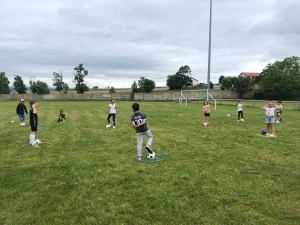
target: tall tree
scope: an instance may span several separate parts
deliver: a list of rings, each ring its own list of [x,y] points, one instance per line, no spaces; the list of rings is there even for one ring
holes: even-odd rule
[[[240,97],[242,97],[244,93],[244,92],[248,91],[252,91],[253,89],[254,84],[251,80],[250,77],[246,77],[241,76],[237,77],[236,81],[233,85],[233,90],[237,91],[238,92]]]
[[[232,77],[228,76],[229,77],[225,77],[222,79],[221,86],[221,90],[231,90],[233,85],[232,81]]]
[[[180,68],[176,73],[175,75],[169,75],[167,79],[167,85],[171,90],[180,89],[183,87],[187,87],[192,86],[192,80],[190,76],[192,71],[188,65],[187,65],[180,67]]]
[[[26,86],[23,81],[21,77],[17,75],[15,75],[14,78],[14,82],[13,84],[14,88],[18,94],[26,94],[26,90],[27,90]]]
[[[63,91],[63,87],[64,83],[63,81],[63,77],[62,70],[60,73],[54,72],[53,73],[53,77],[55,77],[51,80],[53,80],[53,86],[57,87],[54,89],[59,92],[61,95],[61,91]]]
[[[7,77],[5,76],[5,72],[0,72],[0,94],[8,94],[10,93],[9,84],[10,83]]]
[[[116,93],[115,89],[112,85],[109,90],[109,93]]]
[[[34,94],[49,94],[50,92],[48,85],[46,82],[40,81],[39,80],[35,82],[31,81],[29,82],[31,91]]]
[[[84,83],[84,77],[88,75],[88,70],[85,70],[84,66],[83,68],[83,64],[79,64],[78,66],[74,68],[74,77],[73,81],[75,84],[75,89],[77,92],[77,94],[79,94],[83,93],[87,91],[89,91],[89,87]]]
[[[138,80],[138,86],[139,92],[151,93],[153,89],[154,89],[156,85],[154,81],[146,78],[144,77],[140,77],[140,80]]]
[[[67,83],[64,83],[63,86],[63,93],[65,94],[69,93],[68,92],[69,87]]]
[[[222,74],[219,78],[219,84],[221,84],[223,79],[225,78]]]
[[[260,87],[266,96],[278,96],[278,98],[282,99],[282,97],[291,97],[297,95],[300,89],[300,57],[293,56],[284,59],[283,61],[276,61],[273,63],[269,63],[261,73]]]
[[[132,83],[131,88],[133,93],[134,93],[138,92],[138,88],[137,83],[134,79],[133,85]]]

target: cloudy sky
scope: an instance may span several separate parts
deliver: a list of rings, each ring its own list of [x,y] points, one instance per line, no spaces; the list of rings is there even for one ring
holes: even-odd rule
[[[209,21],[210,0],[88,0],[84,1],[70,0],[0,0],[1,15],[0,24],[0,71],[5,72],[12,86],[14,79],[14,75],[20,75],[27,86],[30,78],[47,82],[52,87],[53,72],[62,72],[65,81],[69,83],[71,88],[74,68],[81,62],[89,72],[86,81],[90,88],[97,86],[101,87],[112,86],[116,88],[130,87],[133,81],[145,77],[155,81],[157,86],[165,86],[167,77],[176,73],[181,66],[188,65],[192,71],[191,76],[201,82],[206,83],[208,66]],[[293,56],[300,56],[300,21],[299,14],[300,0],[213,0],[212,7],[211,81],[215,84],[220,76],[236,76],[243,72],[260,72],[266,67],[267,63]]]

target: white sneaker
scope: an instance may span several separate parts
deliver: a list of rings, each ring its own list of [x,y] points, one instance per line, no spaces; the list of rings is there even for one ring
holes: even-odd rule
[[[270,134],[269,137],[277,137],[273,134]]]
[[[241,119],[242,122],[245,122],[244,119]]]
[[[113,126],[113,129],[115,129],[115,126]]]
[[[240,120],[237,120],[237,122],[240,122]]]
[[[266,136],[269,136],[271,134],[267,133],[266,132]]]

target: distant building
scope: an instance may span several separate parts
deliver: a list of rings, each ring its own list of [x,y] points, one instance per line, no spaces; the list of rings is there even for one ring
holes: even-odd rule
[[[246,77],[250,77],[251,81],[254,82],[255,78],[260,76],[260,73],[254,72],[243,72],[238,76],[241,77],[239,76]]]
[[[192,82],[192,86],[198,86],[198,80],[192,77],[191,76]]]

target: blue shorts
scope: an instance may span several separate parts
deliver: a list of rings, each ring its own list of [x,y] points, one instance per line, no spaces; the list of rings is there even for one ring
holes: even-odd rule
[[[20,120],[21,119],[25,119],[25,114],[18,114]]]
[[[266,116],[266,123],[274,123],[274,115],[270,116]]]

